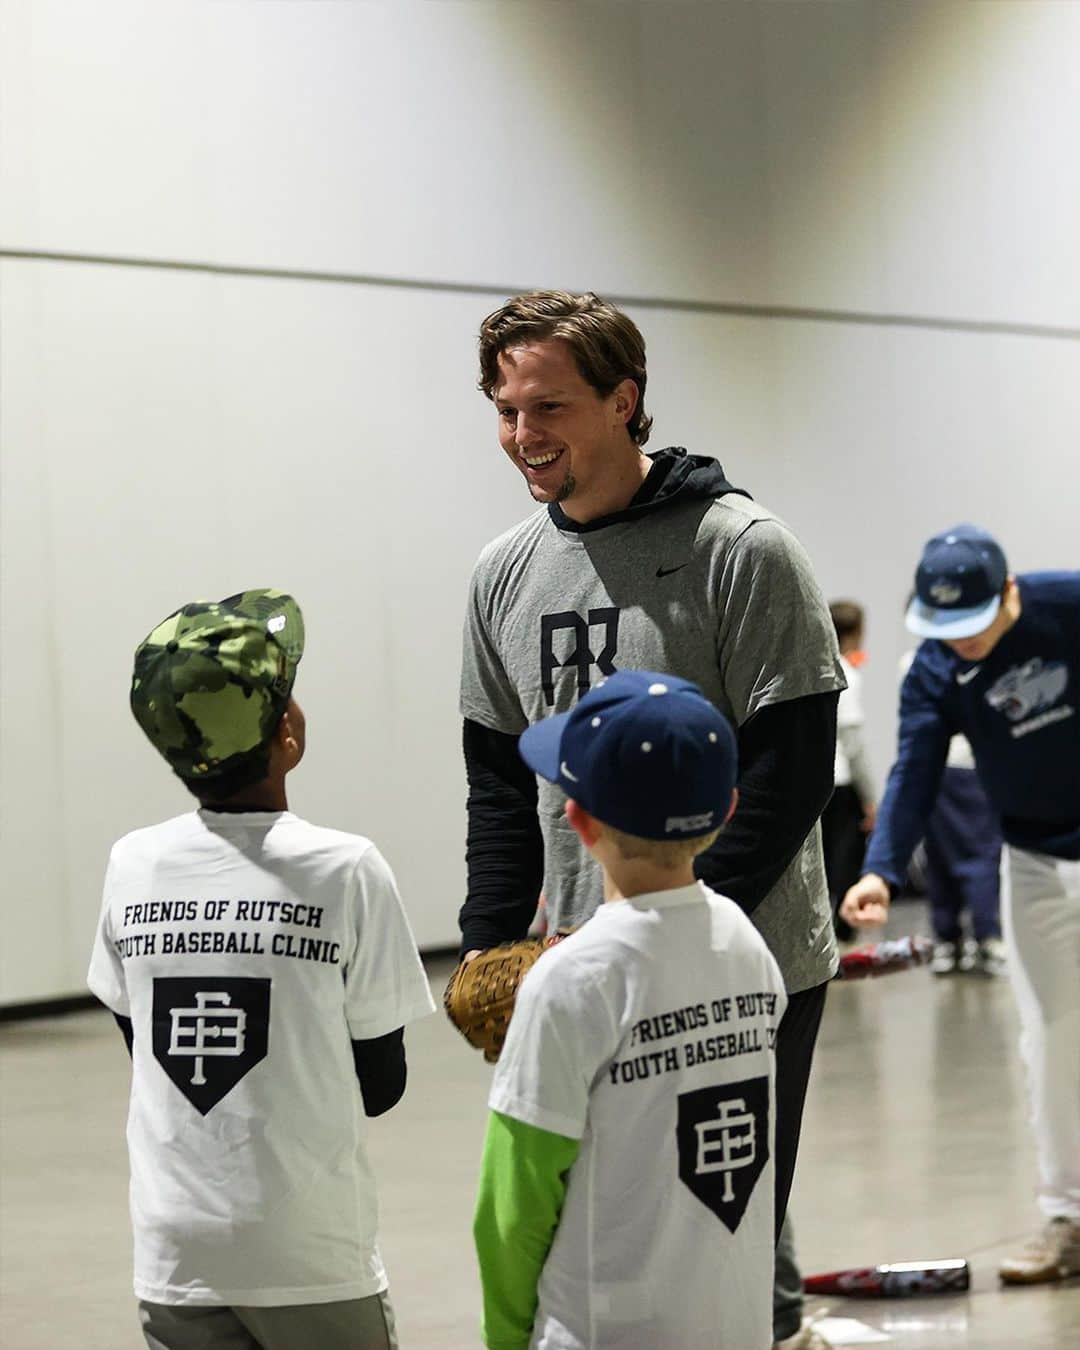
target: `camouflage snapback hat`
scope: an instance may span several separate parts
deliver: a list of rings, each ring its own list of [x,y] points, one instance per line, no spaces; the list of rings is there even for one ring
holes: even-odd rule
[[[209,781],[226,776],[264,750],[288,702],[305,641],[302,614],[293,597],[276,590],[254,588],[217,602],[190,602],[160,623],[136,649],[130,701],[133,713],[148,738],[180,777],[191,782]]]

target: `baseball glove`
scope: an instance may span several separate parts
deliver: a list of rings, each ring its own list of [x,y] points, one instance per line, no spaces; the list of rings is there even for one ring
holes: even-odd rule
[[[461,964],[454,971],[444,993],[444,1007],[451,1022],[474,1047],[480,1049],[489,1063],[497,1062],[507,1033],[518,989],[525,976],[542,954],[566,934],[558,934],[545,939],[527,938],[483,951],[470,962]]]

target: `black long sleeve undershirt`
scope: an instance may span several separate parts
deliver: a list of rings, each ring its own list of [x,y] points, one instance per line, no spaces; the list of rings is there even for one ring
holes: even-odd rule
[[[376,1117],[391,1109],[402,1097],[406,1088],[407,1070],[403,1028],[399,1028],[383,1036],[365,1040],[352,1040],[352,1047],[355,1070],[359,1081],[366,1116]]]
[[[351,1042],[355,1071],[358,1078],[366,1116],[376,1117],[391,1109],[402,1097],[406,1088],[407,1072],[403,1027],[380,1037]],[[114,1013],[114,1018],[123,1036],[129,1055],[133,1052],[133,1024],[130,1018]]]
[[[749,915],[765,899],[795,856],[827,804],[833,789],[837,693],[828,692],[767,706],[754,715],[739,731],[739,802],[735,813],[711,848],[695,860],[695,872],[710,888],[733,899]]]
[[[131,1018],[113,1012],[114,1020],[119,1028],[124,1039],[129,1056],[133,1055],[133,1023]]]
[[[467,819],[467,898],[459,913],[463,950],[484,949],[524,936],[534,916],[543,880],[544,849],[537,813],[538,792],[535,777],[518,755],[517,736],[494,731],[466,718],[463,729],[463,746],[468,782]]]
[[[763,901],[798,851],[826,805],[833,789],[837,693],[829,692],[766,706],[739,729],[739,808],[714,845],[696,861],[697,875],[750,913]],[[469,784],[467,849],[468,895],[459,915],[463,951],[488,947],[523,936],[533,916],[543,876],[543,846],[536,811],[536,782],[519,757],[515,738],[465,720],[463,742]]]

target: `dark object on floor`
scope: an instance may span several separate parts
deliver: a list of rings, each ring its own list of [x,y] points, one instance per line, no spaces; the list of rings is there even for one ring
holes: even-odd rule
[[[970,1288],[970,1273],[967,1261],[963,1259],[940,1260],[884,1264],[872,1267],[854,1268],[803,1278],[804,1291],[809,1294],[845,1295],[867,1297],[917,1297],[930,1294],[964,1292]]]
[[[848,980],[879,976],[928,964],[931,960],[934,950],[934,943],[929,939],[917,936],[906,936],[897,939],[885,940],[857,949],[841,956],[836,978]]]

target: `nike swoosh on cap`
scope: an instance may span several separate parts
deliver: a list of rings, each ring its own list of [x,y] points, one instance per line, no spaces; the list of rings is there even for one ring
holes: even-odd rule
[[[562,761],[560,765],[560,771],[563,776],[574,782],[579,782],[578,777],[571,772],[567,766],[566,762]]]

